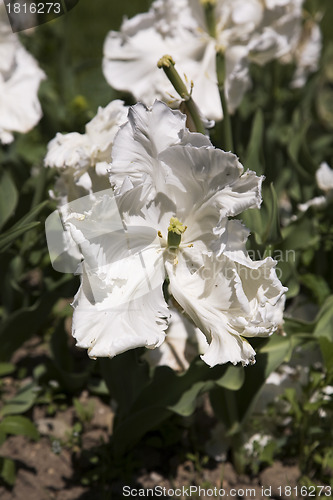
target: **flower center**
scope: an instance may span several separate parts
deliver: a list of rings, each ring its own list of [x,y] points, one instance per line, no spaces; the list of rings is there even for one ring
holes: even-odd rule
[[[170,224],[168,228],[168,240],[167,238],[168,247],[173,248],[178,248],[180,244],[182,235],[185,231],[187,228],[187,226],[185,226],[175,217],[171,217],[170,222]]]

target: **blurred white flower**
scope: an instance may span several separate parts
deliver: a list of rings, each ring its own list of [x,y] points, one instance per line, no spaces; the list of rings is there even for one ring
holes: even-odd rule
[[[314,53],[318,51],[318,27],[313,23],[312,35],[308,36],[302,43],[302,8],[303,0],[180,0],[155,0],[148,13],[140,14],[129,20],[124,21],[119,32],[112,31],[107,36],[104,47],[103,71],[107,80],[115,89],[130,91],[137,99],[150,106],[156,97],[178,107],[180,99],[163,73],[156,66],[159,59],[166,54],[170,54],[176,62],[176,66],[180,74],[185,75],[188,82],[193,81],[194,85],[192,95],[203,115],[210,119],[217,120],[222,119],[222,110],[217,86],[216,63],[216,49],[224,54],[225,66],[225,90],[229,111],[233,112],[239,105],[245,92],[250,88],[249,63],[265,64],[273,59],[284,58],[288,61],[296,59],[299,67],[294,79],[297,82],[316,67]],[[208,10],[212,4],[213,17],[210,22],[205,18],[205,4]]]
[[[12,142],[14,138],[13,132],[26,133],[36,125],[42,116],[42,112],[38,97],[38,91],[40,83],[45,77],[44,72],[39,68],[37,63],[33,57],[29,54],[21,44],[17,35],[12,32],[5,8],[4,3],[0,0],[0,142],[6,144]]]
[[[322,162],[324,163],[321,163],[319,168],[316,173],[316,180],[319,188],[324,191],[326,195],[327,195],[333,192],[333,171],[326,162]]]
[[[120,127],[126,120],[128,109],[121,100],[111,101],[105,108],[99,108],[95,117],[86,125],[84,135],[76,132],[65,134],[58,133],[48,144],[48,151],[44,161],[45,166],[59,168],[59,176],[55,186],[55,195],[62,205],[87,194],[109,188],[110,186],[107,172],[108,164],[111,160],[111,151],[114,138]]]
[[[114,141],[110,180],[116,188],[115,198],[107,194],[95,199],[91,207],[80,213],[69,214],[66,223],[84,258],[82,269],[82,284],[76,297],[73,321],[73,334],[79,346],[88,348],[90,357],[112,356],[138,346],[159,347],[164,341],[169,318],[168,308],[163,295],[163,284],[167,279],[169,292],[191,320],[206,336],[209,346],[202,358],[210,366],[227,362],[247,364],[254,361],[255,352],[245,337],[271,335],[282,321],[285,289],[276,277],[274,260],[251,261],[245,248],[248,232],[239,221],[227,219],[248,208],[261,206],[261,179],[252,172],[243,173],[243,168],[235,155],[214,148],[205,137],[184,130],[184,115],[170,110],[164,103],[157,102],[150,110],[139,104],[130,109],[128,124],[121,128]],[[115,217],[120,217],[122,227],[113,230]],[[121,172],[121,167],[128,168],[126,178]]]
[[[244,443],[244,449],[246,453],[248,456],[253,458],[259,456],[259,455],[268,443],[273,440],[273,437],[267,434],[255,433],[249,438],[247,442]]]
[[[316,197],[304,203],[298,205],[298,209],[302,212],[306,211],[311,207],[324,208],[333,198],[333,171],[326,162],[322,162],[316,172],[316,179],[318,187],[323,191],[324,191],[324,195]]]
[[[296,69],[290,86],[294,88],[299,88],[305,85],[308,75],[314,72],[318,69],[322,46],[322,38],[320,28],[314,21],[310,19],[305,23],[299,40],[295,50]]]

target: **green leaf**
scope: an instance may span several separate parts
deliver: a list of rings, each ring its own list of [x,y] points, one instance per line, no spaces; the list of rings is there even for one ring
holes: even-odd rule
[[[320,237],[317,230],[315,226],[315,221],[307,217],[303,217],[302,219],[297,220],[297,222],[291,224],[282,230],[282,235],[284,240],[282,244],[283,250],[291,249],[296,250],[303,250],[308,249],[315,246],[320,241]]]
[[[140,360],[139,356],[140,350],[132,350],[121,354],[112,359],[103,358],[99,360],[102,374],[112,397],[115,398],[119,405],[119,412],[120,418],[128,413],[130,409],[142,392],[145,387],[149,384],[149,372],[148,365]]]
[[[6,439],[6,434],[0,429],[0,448],[5,441]]]
[[[326,299],[326,300],[318,314],[316,321],[316,325],[314,331],[314,337],[326,337],[328,340],[333,341],[333,294]]]
[[[242,213],[241,218],[247,227],[254,233],[257,244],[271,244],[279,242],[282,238],[280,230],[279,210],[277,196],[272,182],[268,188],[267,186],[263,188],[263,204],[261,209],[249,209]]]
[[[12,215],[15,209],[17,204],[18,196],[17,190],[11,176],[9,172],[3,171],[0,175],[0,230],[7,221]]]
[[[285,317],[284,328],[284,329],[289,336],[294,335],[303,335],[307,336],[307,335],[312,333],[314,327],[313,323],[303,321],[293,318]]]
[[[6,434],[15,435],[21,435],[25,436],[34,440],[39,440],[39,434],[35,426],[28,418],[21,416],[6,416],[0,423],[0,431]]]
[[[89,360],[87,369],[76,372],[74,370],[74,365],[72,356],[70,352],[68,340],[69,339],[64,327],[64,320],[60,321],[51,338],[50,344],[50,352],[53,363],[57,373],[57,377],[61,383],[61,384],[68,392],[73,393],[83,389],[87,383],[91,371],[96,362]]]
[[[260,460],[264,463],[271,465],[274,461],[274,454],[277,448],[277,445],[276,441],[270,441],[264,448],[260,454]]]
[[[265,195],[265,202],[267,209],[267,226],[263,238],[263,242],[267,244],[274,244],[281,241],[282,237],[280,229],[279,209],[277,195],[272,182],[270,185],[270,193]]]
[[[241,219],[248,229],[250,229],[251,233],[254,233],[256,243],[260,246],[263,242],[262,238],[265,228],[262,211],[259,209],[248,209],[241,214]]]
[[[35,402],[37,398],[37,387],[35,383],[29,383],[20,389],[17,393],[13,398],[6,402],[0,411],[0,416],[19,414],[24,413],[32,407]]]
[[[289,142],[288,151],[289,156],[293,163],[296,170],[300,176],[302,180],[308,183],[313,183],[313,178],[312,173],[315,169],[311,159],[306,149],[306,135],[311,124],[312,123],[308,120],[302,123],[302,117],[300,111],[296,110],[293,118],[295,130]],[[305,164],[311,172],[311,174],[303,168]]]
[[[244,163],[248,169],[254,171],[259,175],[260,175],[264,172],[262,148],[263,137],[264,127],[264,118],[262,110],[258,109],[254,117],[252,127],[251,134],[247,148],[245,159]]]
[[[244,369],[245,375],[245,379],[244,383],[238,390],[234,391],[219,387],[212,388],[210,395],[212,405],[216,413],[226,426],[229,431],[238,433],[245,421],[250,415],[261,389],[269,375],[284,361],[290,358],[292,350],[292,343],[289,337],[275,334],[262,343],[261,347],[257,349],[256,362],[253,366],[249,366]]]
[[[16,369],[15,365],[14,365],[11,363],[1,363],[0,361],[0,377],[6,376],[14,372]]]
[[[121,454],[135,444],[144,434],[158,425],[173,413],[183,416],[190,416],[196,408],[197,397],[204,392],[211,390],[216,385],[232,387],[239,389],[243,381],[244,376],[242,367],[233,367],[225,365],[211,368],[198,358],[192,362],[188,370],[181,375],[177,374],[167,366],[157,367],[151,380],[146,380],[145,384],[141,384],[141,388],[130,378],[122,380],[120,371],[112,376],[109,367],[113,360],[102,360],[104,365],[104,373],[108,373],[114,384],[119,384],[124,394],[131,394],[132,405],[128,405],[125,396],[121,394],[119,409],[121,417],[116,421],[114,429],[113,442],[116,453]],[[126,364],[122,367],[132,372],[133,366]],[[114,396],[114,387],[110,387],[110,392]],[[134,397],[133,390],[134,386],[138,389]],[[130,384],[126,391],[126,383]],[[126,408],[122,411],[121,405]],[[116,388],[116,393],[120,392]]]
[[[310,289],[313,295],[316,299],[317,303],[321,305],[330,294],[330,289],[326,281],[322,276],[309,273],[305,273],[307,274],[300,275],[299,279],[306,287]]]
[[[0,476],[7,485],[12,486],[15,484],[16,476],[16,472],[15,463],[12,459],[5,457],[0,459]]]
[[[216,380],[216,385],[231,390],[236,391],[240,389],[244,382],[245,378],[245,369],[241,366],[227,365],[224,374],[220,378]]]
[[[324,363],[329,376],[329,377],[333,377],[333,342],[328,339],[329,338],[324,337],[320,337],[319,339],[319,343]]]
[[[35,220],[35,219],[44,208],[50,204],[51,203],[47,200],[37,205],[33,208],[24,216],[17,222],[13,225],[11,229],[15,229],[20,228],[31,222]]]
[[[21,226],[14,229],[10,229],[0,236],[0,252],[4,251],[20,236],[30,230],[36,227],[41,223],[39,222],[30,222],[32,223],[25,224]]]
[[[92,394],[100,397],[104,397],[109,396],[109,391],[107,386],[104,380],[91,377],[88,383],[87,390]]]
[[[331,86],[327,85],[322,87],[318,93],[317,100],[317,107],[318,113],[320,117],[328,128],[332,130],[333,128],[333,92]]]
[[[32,306],[22,308],[16,311],[0,324],[0,361],[9,361],[12,355],[20,345],[38,331],[39,328],[44,324],[54,305],[60,296],[69,296],[73,291],[71,284],[73,279],[68,275],[63,275],[59,281],[55,282],[51,281],[49,284],[45,278],[45,282],[47,286],[46,291]]]

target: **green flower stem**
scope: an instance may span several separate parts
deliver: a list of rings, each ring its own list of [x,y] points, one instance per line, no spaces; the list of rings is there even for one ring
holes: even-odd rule
[[[224,83],[225,79],[225,64],[224,57],[221,51],[217,50],[216,61],[216,67],[217,73],[218,85],[223,113],[222,128],[223,144],[223,148],[227,151],[234,151],[233,136],[232,132],[231,121],[226,100]]]
[[[191,96],[191,94],[175,68],[175,63],[170,55],[164,55],[157,63],[158,67],[163,69],[166,75],[173,86],[177,92],[184,101],[185,105],[193,120],[196,130],[201,133],[205,134],[205,130],[197,107]]]
[[[209,33],[211,37],[216,38],[216,18],[215,14],[216,0],[199,0],[202,5],[204,9],[206,22],[208,30],[208,34]]]
[[[273,257],[274,253],[274,245],[270,244],[266,247],[264,254],[264,258],[269,257],[267,256]]]
[[[244,474],[245,470],[246,461],[244,457],[244,453],[243,446],[244,446],[243,437],[242,433],[238,433],[233,436],[232,437],[231,441],[232,445],[232,451],[231,449],[233,464],[236,471],[238,475]]]
[[[226,410],[228,416],[229,426],[229,435],[231,443],[231,450],[232,454],[233,464],[237,473],[240,474],[244,473],[245,466],[245,462],[243,450],[243,436],[239,419],[236,396],[234,391],[230,390],[225,390],[225,394]]]

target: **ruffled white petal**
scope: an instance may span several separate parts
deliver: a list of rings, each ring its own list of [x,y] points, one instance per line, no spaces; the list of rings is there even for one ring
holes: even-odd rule
[[[168,309],[163,296],[162,287],[165,275],[162,256],[156,231],[150,228],[133,226],[125,229],[119,215],[115,199],[104,195],[93,204],[92,208],[84,213],[75,213],[68,217],[66,223],[71,232],[72,237],[80,249],[83,259],[81,268],[82,276],[82,283],[74,302],[73,334],[77,341],[77,346],[88,348],[90,357],[108,356],[112,357],[129,349],[141,346],[152,348],[160,345],[164,338],[164,331],[167,327]]]
[[[167,327],[168,311],[163,297],[162,286],[146,293],[141,293],[139,280],[129,280],[129,276],[117,282],[116,278],[113,288],[102,298],[96,301],[96,295],[91,292],[91,283],[94,288],[93,278],[83,275],[82,283],[79,291],[74,300],[73,333],[79,347],[87,348],[90,357],[112,357],[133,348],[140,347],[154,348],[158,346],[164,341],[165,335],[164,331]],[[137,272],[136,266],[127,266],[127,271],[134,276]],[[150,271],[155,273],[155,268]]]
[[[153,366],[168,366],[176,371],[183,371],[187,369],[191,361],[197,356],[207,350],[208,346],[205,336],[182,312],[175,308],[170,308],[170,317],[168,329],[166,331],[165,341],[157,348],[153,350],[148,350],[143,357]]]
[[[185,126],[186,116],[177,111],[173,111],[160,101],[156,101],[152,108],[147,108],[142,104],[137,104],[130,109],[127,123],[122,127],[115,140],[113,148],[110,180],[112,185],[119,189],[126,178],[130,179],[133,186],[147,181],[152,189],[149,198],[155,197],[156,192],[163,190],[165,175],[163,167],[158,160],[158,154],[170,145],[179,143],[186,130]]]
[[[236,215],[248,208],[259,207],[261,202],[261,188],[262,178],[256,176],[254,172],[247,172],[243,174],[243,167],[234,154],[225,152],[211,147],[204,147],[198,148],[189,145],[178,145],[168,148],[159,155],[159,159],[169,168],[169,174],[166,178],[164,190],[175,203],[178,208],[178,214],[184,220],[194,219],[192,225],[186,224],[194,231],[194,227],[200,224],[200,230],[203,231],[205,226],[213,228],[223,217]],[[184,196],[190,192],[190,196]],[[191,214],[195,214],[193,218]]]
[[[86,168],[91,165],[90,156],[89,143],[84,134],[80,134],[76,132],[65,134],[57,133],[54,139],[51,140],[48,145],[48,151],[44,161],[46,166],[58,168],[75,167],[82,169]]]
[[[110,182],[121,193],[143,183],[146,187],[146,199],[141,198],[140,206],[145,202],[154,198],[157,193],[163,193],[177,206],[177,216],[184,220],[194,211],[196,221],[201,220],[207,226],[206,220],[210,213],[217,225],[218,219],[230,215],[235,215],[248,208],[260,206],[261,196],[261,179],[252,172],[243,173],[243,168],[235,155],[215,149],[207,138],[201,134],[191,133],[185,129],[185,116],[168,108],[164,103],[158,101],[149,109],[140,104],[133,107],[129,113],[129,121],[121,129],[115,139],[112,153],[113,159],[110,171]]]
[[[170,281],[170,290],[177,301],[200,329],[205,334],[210,345],[203,357],[204,361],[211,366],[228,362],[246,364],[254,359],[255,352],[229,323],[230,309],[233,303],[233,298],[235,294],[232,280],[227,280],[222,274],[218,277],[209,276],[206,280],[202,275],[203,271],[211,271],[206,267],[192,274],[190,264],[184,260],[181,254],[176,265],[167,262],[166,267]]]
[[[166,267],[170,281],[170,290],[177,301],[194,322],[205,334],[210,345],[208,350],[202,358],[211,366],[228,362],[248,364],[254,360],[255,351],[243,337],[267,336],[273,333],[283,321],[282,316],[284,305],[284,294],[285,290],[276,276],[274,268],[275,262],[269,258],[262,261],[253,262],[253,266],[249,265],[241,265],[223,254],[218,257],[214,254],[204,255],[202,268],[197,269],[193,268],[190,260],[185,253],[180,253],[177,262],[166,261]]]
[[[110,187],[107,173],[108,164],[111,160],[111,153],[114,139],[121,125],[126,122],[128,110],[123,101],[115,100],[110,103],[104,108],[99,108],[95,117],[86,124],[84,135],[74,132],[66,134],[58,134],[49,142],[47,154],[44,160],[45,166],[61,169],[58,180],[55,186],[55,192],[60,206],[64,204],[93,192],[104,190]]]

